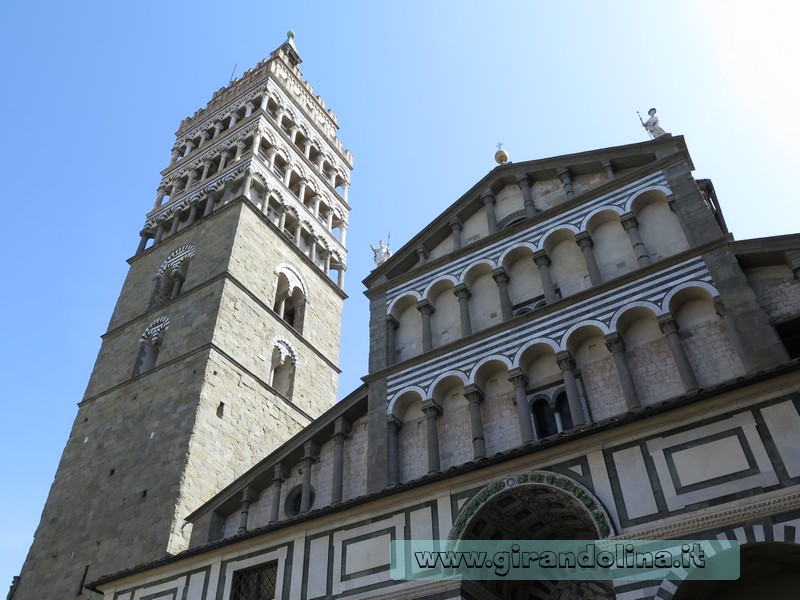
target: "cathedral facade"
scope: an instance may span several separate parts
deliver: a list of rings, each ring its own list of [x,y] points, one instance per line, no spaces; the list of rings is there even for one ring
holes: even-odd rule
[[[370,366],[362,387],[335,403],[351,158],[336,137],[336,119],[299,73],[300,58],[290,38],[266,60],[214,96],[207,107],[184,121],[96,364],[14,598],[60,598],[94,592],[109,600],[252,600],[264,598],[673,598],[752,597],[755,589],[774,598],[800,581],[800,235],[738,241],[729,233],[711,181],[695,179],[685,139],[660,132],[652,141],[518,163],[503,161],[364,279],[370,306]],[[409,580],[392,578],[390,544],[399,540],[730,539],[742,544],[741,580],[735,583],[662,580],[608,582]]]

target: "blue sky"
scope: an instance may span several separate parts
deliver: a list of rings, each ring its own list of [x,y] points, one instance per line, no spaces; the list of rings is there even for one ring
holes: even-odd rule
[[[358,385],[367,365],[367,306],[360,283],[373,266],[369,245],[391,233],[391,247],[398,248],[493,167],[494,146],[501,141],[515,162],[647,140],[636,114],[656,105],[666,131],[685,135],[700,178],[712,178],[729,225],[737,239],[784,234],[800,229],[794,183],[800,123],[792,113],[800,98],[795,73],[800,55],[798,7],[778,2],[508,2],[492,5],[476,2],[175,2],[14,3],[4,9],[6,30],[0,44],[4,90],[0,98],[5,136],[0,155],[6,214],[0,276],[5,322],[2,349],[3,411],[0,472],[7,491],[0,500],[7,521],[0,536],[0,591],[21,567],[109,319],[146,213],[151,206],[180,121],[207,103],[214,91],[227,83],[235,64],[237,76],[269,54],[294,29],[304,75],[339,117],[341,139],[356,158],[349,198],[353,209],[350,220],[340,397]]]

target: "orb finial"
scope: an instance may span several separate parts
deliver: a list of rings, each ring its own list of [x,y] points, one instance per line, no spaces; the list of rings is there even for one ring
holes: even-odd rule
[[[289,30],[287,33],[287,39],[289,40],[293,40],[295,36],[295,32],[293,30]]]
[[[509,161],[509,156],[507,152],[502,149],[502,143],[498,143],[497,146],[498,150],[495,154],[495,159],[498,164],[504,164]]]

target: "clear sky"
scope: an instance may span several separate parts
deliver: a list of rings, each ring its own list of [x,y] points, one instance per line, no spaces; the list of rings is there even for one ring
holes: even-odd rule
[[[361,282],[373,266],[369,244],[390,236],[395,250],[493,168],[495,145],[501,141],[515,162],[648,140],[635,113],[655,106],[666,131],[685,135],[699,178],[712,178],[729,225],[738,240],[799,231],[796,182],[800,122],[793,113],[800,100],[796,72],[800,60],[799,7],[790,2],[516,2],[426,1],[380,2],[49,2],[7,3],[0,49],[4,84],[0,102],[4,139],[0,151],[6,243],[0,269],[3,285],[2,422],[0,475],[6,491],[0,498],[6,520],[0,534],[0,594],[22,565],[121,285],[147,211],[151,206],[180,121],[204,105],[218,88],[266,56],[294,29],[304,75],[339,117],[341,139],[356,157],[350,192],[350,219],[340,397],[358,385],[367,365],[367,307]]]

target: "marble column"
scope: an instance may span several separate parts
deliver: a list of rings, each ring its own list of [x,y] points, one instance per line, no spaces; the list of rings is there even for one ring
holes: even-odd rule
[[[387,315],[385,320],[386,324],[386,365],[390,366],[394,364],[396,359],[396,331],[399,326],[399,322],[391,315]]]
[[[611,161],[607,160],[601,162],[604,168],[608,177],[609,181],[615,180],[616,176]]]
[[[669,346],[685,391],[689,394],[697,391],[699,387],[694,371],[680,339],[678,324],[671,314],[667,313],[658,317],[659,328],[665,336]]]
[[[422,331],[423,351],[425,352],[430,351],[433,347],[431,320],[431,315],[435,310],[428,300],[422,300],[417,303],[417,308],[422,316]]]
[[[388,442],[387,446],[388,466],[388,486],[398,485],[399,481],[399,431],[403,425],[402,421],[393,416],[388,416],[387,421],[387,430]]]
[[[430,474],[440,472],[440,458],[439,443],[437,422],[438,416],[443,412],[441,407],[434,399],[428,399],[422,402],[422,410],[426,417],[427,427],[427,438],[428,472]]]
[[[472,295],[466,285],[462,283],[454,287],[454,295],[458,298],[461,327],[461,337],[466,337],[472,334],[471,323],[469,308],[469,299]]]
[[[211,163],[211,159],[209,157],[205,157],[202,161],[203,169],[200,179],[200,181],[204,181],[208,176],[209,171]]]
[[[639,225],[638,221],[632,213],[627,213],[621,216],[621,223],[623,227],[628,234],[635,255],[639,266],[646,266],[651,264],[651,259],[638,229]]]
[[[495,209],[495,197],[491,190],[486,190],[481,194],[481,198],[484,204],[486,213],[489,234],[492,234],[498,231]]]
[[[462,229],[463,227],[461,221],[456,217],[454,217],[448,221],[452,231],[453,247],[454,251],[458,250],[462,248]]]
[[[331,500],[331,504],[336,504],[341,503],[343,495],[343,481],[344,443],[345,439],[350,430],[350,423],[344,417],[340,417],[335,421],[333,439],[334,437],[334,455],[332,481]]]
[[[503,267],[498,267],[492,271],[492,277],[497,284],[499,295],[502,315],[504,322],[509,320],[513,317],[512,305],[508,289],[509,278]]]
[[[513,368],[509,373],[509,380],[514,385],[515,397],[515,402],[517,406],[517,413],[522,442],[523,444],[535,440],[531,414],[527,399],[526,387],[528,379],[526,375],[518,368]]]
[[[282,485],[287,475],[284,467],[282,463],[277,463],[274,468],[273,487],[273,498],[271,510],[270,524],[279,521],[281,498]]]
[[[567,350],[557,352],[556,357],[557,365],[561,370],[571,417],[574,426],[584,425],[586,422],[583,406],[578,389],[575,371],[577,367],[572,356]]]
[[[557,298],[554,285],[550,271],[550,260],[545,250],[539,250],[533,254],[533,259],[539,271],[546,303],[547,305],[557,301]]]
[[[304,513],[310,511],[312,504],[311,491],[311,483],[312,465],[318,453],[318,446],[312,441],[307,441],[304,446],[304,455],[302,459],[303,477],[303,484],[301,496],[301,502],[300,513]]]
[[[166,222],[166,215],[162,215],[158,220],[157,229],[155,235],[153,245],[158,244],[161,240],[163,236],[165,228]]]
[[[640,407],[641,405],[632,375],[625,354],[625,347],[624,342],[620,336],[616,333],[611,333],[605,336],[606,345],[608,349],[612,354],[618,376],[620,382],[627,407],[630,410]]]
[[[190,212],[187,221],[187,226],[192,225],[197,218],[197,214],[200,208],[200,201],[197,199],[191,201],[190,206]]]
[[[573,186],[571,173],[568,168],[557,168],[557,173],[562,183],[563,187],[567,200],[572,200],[575,196],[575,194]]]
[[[345,270],[342,266],[338,266],[336,270],[337,270],[337,286],[341,289],[343,289],[344,285],[345,275]]]
[[[470,420],[473,450],[473,459],[478,460],[486,457],[486,449],[485,436],[480,404],[484,401],[484,395],[481,389],[474,384],[470,384],[464,387],[464,395],[468,401],[470,413]]]
[[[425,265],[428,257],[428,253],[427,249],[423,246],[418,246],[416,250],[418,257],[420,265]]]
[[[236,534],[241,534],[247,532],[248,528],[248,521],[250,506],[258,497],[258,493],[252,488],[248,487],[243,490],[240,508],[240,523]]]
[[[180,222],[180,209],[176,209],[171,213],[172,221],[171,227],[168,235],[174,235],[178,230]]]
[[[204,212],[203,215],[204,218],[210,216],[212,213],[214,208],[215,198],[214,194],[210,193],[207,194]],[[225,184],[226,190],[230,186],[231,182],[230,181]]]
[[[140,240],[136,251],[136,255],[141,254],[145,249],[147,243],[150,238],[150,232],[146,229],[140,230]]]
[[[577,234],[575,238],[578,245],[581,249],[587,268],[592,285],[599,285],[602,281],[602,276],[597,263],[593,250],[593,241],[590,236],[589,233],[584,231]]]
[[[527,217],[530,218],[536,215],[539,211],[536,207],[532,196],[529,176],[522,174],[516,177],[516,181],[523,194],[525,212]]]

